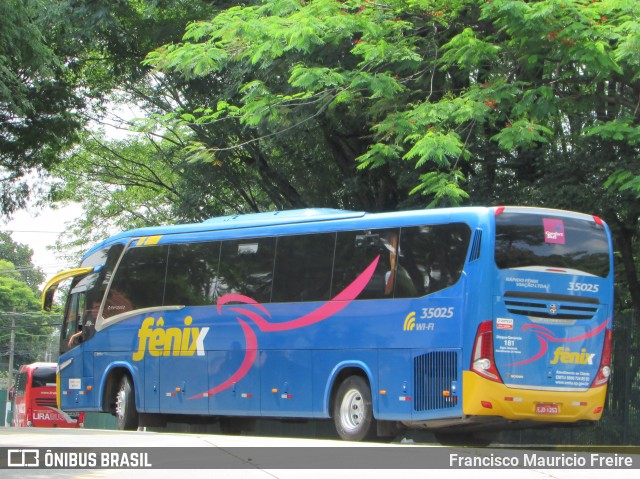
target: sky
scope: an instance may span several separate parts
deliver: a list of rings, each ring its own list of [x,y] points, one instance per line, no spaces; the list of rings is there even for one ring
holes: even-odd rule
[[[65,231],[65,225],[79,217],[82,212],[80,205],[74,204],[63,208],[53,209],[49,208],[41,209],[33,207],[16,213],[10,222],[0,222],[0,231],[9,231],[15,242],[28,245],[34,252],[32,262],[43,270],[48,279],[58,272],[77,266],[77,265],[67,263],[57,258],[54,252],[48,249],[54,245],[59,235]]]

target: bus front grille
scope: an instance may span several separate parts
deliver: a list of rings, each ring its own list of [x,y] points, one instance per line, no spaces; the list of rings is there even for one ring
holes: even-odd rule
[[[453,382],[458,380],[458,353],[454,351],[434,351],[414,357],[414,391],[415,396],[414,411],[426,411],[440,409],[452,408],[456,406],[457,402],[455,395],[451,394]],[[450,392],[448,396],[446,391]]]

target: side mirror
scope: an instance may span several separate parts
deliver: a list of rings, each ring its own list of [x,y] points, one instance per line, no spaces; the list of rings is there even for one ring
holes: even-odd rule
[[[42,295],[42,309],[46,311],[50,311],[52,307],[54,294],[59,283],[67,279],[87,274],[96,270],[94,267],[88,267],[84,268],[77,268],[59,273],[52,278],[44,287]]]
[[[48,290],[43,294],[42,309],[45,311],[51,311],[53,302],[53,299],[57,288],[52,288]]]

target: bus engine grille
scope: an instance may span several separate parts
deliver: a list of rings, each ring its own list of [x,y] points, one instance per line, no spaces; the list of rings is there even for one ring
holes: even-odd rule
[[[454,351],[434,351],[414,357],[414,391],[415,396],[414,411],[425,411],[455,407],[457,403],[455,395],[446,396],[443,392],[452,390],[452,383],[458,380],[458,353]]]
[[[599,301],[595,298],[553,294],[535,293],[513,292],[509,291],[504,294],[504,302],[508,312],[512,314],[522,315],[534,318],[549,319],[572,320],[588,320],[594,317],[599,308]]]
[[[57,407],[57,401],[55,397],[50,398],[48,397],[38,397],[40,398],[35,398],[35,401],[36,405],[40,406],[51,407]]]

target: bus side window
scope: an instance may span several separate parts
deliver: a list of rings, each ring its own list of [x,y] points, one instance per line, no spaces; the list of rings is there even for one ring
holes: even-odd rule
[[[393,289],[395,278],[397,262],[396,258],[397,254],[396,248],[399,231],[395,229],[388,229],[384,230],[375,230],[344,232],[338,233],[337,237],[332,290],[333,297],[342,291],[364,271],[375,259],[379,258],[374,274],[358,299],[380,299],[393,297]]]
[[[103,317],[107,318],[130,311],[143,308],[162,306],[163,302],[168,251],[168,246],[164,245],[150,246],[133,247],[126,251],[112,281],[102,313]]]
[[[330,297],[331,280],[336,233],[315,234],[288,236],[278,238],[272,302],[327,301]]]
[[[198,306],[214,304],[220,256],[220,241],[213,242],[174,244],[170,245],[164,301],[164,305],[175,305]]]
[[[83,315],[85,308],[86,292],[70,293],[67,305],[66,312],[63,323],[62,332],[60,339],[60,351],[65,351],[76,346],[82,341]]]
[[[217,299],[229,293],[245,295],[261,303],[270,303],[271,295],[275,253],[275,237],[222,241],[219,275],[216,287],[216,293]]]
[[[61,332],[60,343],[60,352],[65,351],[69,349],[68,342],[73,335],[77,332],[78,318],[79,313],[78,306],[78,294],[69,294],[67,302],[66,309]]]
[[[454,285],[459,279],[462,273],[471,235],[471,230],[467,225],[460,223],[403,228],[401,233],[399,255],[398,278],[395,297],[402,298],[422,296],[436,292]],[[405,280],[401,281],[400,270],[405,276]]]

